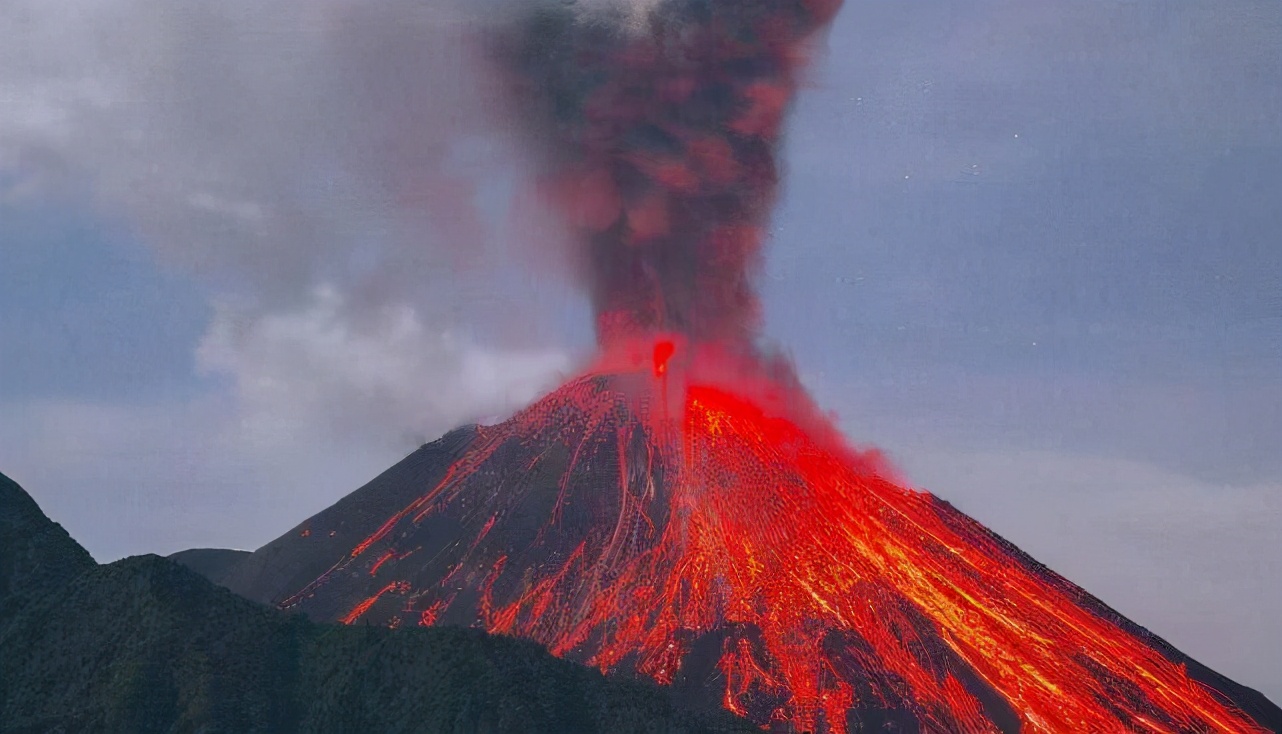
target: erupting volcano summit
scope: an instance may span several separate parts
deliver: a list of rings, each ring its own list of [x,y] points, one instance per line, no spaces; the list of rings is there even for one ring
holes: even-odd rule
[[[840,0],[663,0],[638,18],[557,4],[492,40],[551,199],[581,241],[583,270],[597,313],[600,355],[582,374],[503,424],[457,431],[255,554],[229,585],[243,592],[323,619],[394,626],[460,624],[533,639],[561,655],[609,671],[632,671],[673,687],[678,695],[713,700],[765,727],[798,732],[1262,732],[1282,721],[1268,701],[1193,662],[932,495],[904,488],[876,455],[848,448],[783,365],[765,356],[757,341],[758,303],[751,284],[778,179],[776,156],[782,124],[812,39],[835,16]]]

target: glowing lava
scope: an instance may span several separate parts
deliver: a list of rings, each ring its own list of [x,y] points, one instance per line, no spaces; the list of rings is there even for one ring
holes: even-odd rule
[[[561,655],[608,670],[633,670],[666,684],[715,696],[727,707],[763,725],[781,721],[797,731],[846,731],[895,711],[930,732],[1264,731],[1140,638],[1080,603],[1083,593],[936,498],[898,485],[877,457],[848,450],[800,396],[765,378],[753,385],[739,366],[710,373],[664,373],[662,359],[631,372],[583,375],[504,424],[488,428],[449,473],[285,606],[303,604],[353,569],[378,589],[341,616],[344,622],[464,623],[536,640]],[[662,384],[682,394],[679,412],[662,409]],[[701,367],[723,358],[708,353],[690,362]],[[660,342],[654,356],[668,353],[671,342]]]
[[[863,731],[888,725],[924,732],[1264,732],[1106,608],[946,504],[898,484],[876,456],[849,450],[784,368],[765,359],[757,348],[758,301],[751,285],[778,179],[776,156],[784,117],[812,36],[832,20],[840,0],[660,0],[637,29],[561,3],[544,5],[499,45],[553,203],[580,244],[603,351],[595,367],[501,425],[485,428],[448,472],[348,551],[332,569],[282,602],[322,618],[377,624],[463,624],[537,640],[558,654],[611,671],[636,671],[684,695],[716,702],[761,724],[799,731]]]

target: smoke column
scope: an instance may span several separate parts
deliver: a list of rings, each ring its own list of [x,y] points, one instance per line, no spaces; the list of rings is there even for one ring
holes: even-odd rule
[[[836,0],[662,0],[646,8],[604,10],[545,5],[492,39],[544,188],[576,236],[597,319],[601,361],[508,420],[443,439],[440,470],[427,481],[417,462],[392,515],[372,514],[358,543],[346,510],[323,513],[266,551],[289,575],[264,597],[287,608],[347,624],[464,625],[535,640],[555,654],[609,671],[646,676],[690,700],[721,705],[772,731],[828,733],[879,730],[938,732],[1264,732],[1159,642],[945,503],[897,483],[879,457],[850,449],[790,375],[757,349],[759,303],[751,285],[777,185],[781,122],[796,89],[808,39],[832,19]]]
[[[536,153],[540,183],[581,244],[581,259],[595,311],[598,342],[607,348],[620,340],[661,332],[678,332],[695,341],[749,347],[758,327],[760,306],[752,284],[779,180],[777,157],[783,118],[794,95],[807,41],[833,18],[842,0],[664,0],[641,11],[587,10],[573,4],[540,7],[499,39],[497,58],[514,89],[515,113]]]

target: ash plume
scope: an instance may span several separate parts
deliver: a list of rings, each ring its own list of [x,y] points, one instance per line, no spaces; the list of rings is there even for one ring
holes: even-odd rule
[[[11,101],[0,114],[0,201],[83,196],[108,221],[122,223],[165,264],[188,271],[210,286],[214,312],[197,361],[204,369],[231,377],[245,415],[288,414],[309,425],[348,425],[364,435],[431,434],[523,403],[529,391],[510,401],[476,398],[531,382],[548,386],[585,339],[556,319],[578,300],[553,284],[575,278],[595,303],[601,333],[669,329],[704,338],[747,339],[756,324],[757,300],[750,283],[776,181],[777,123],[795,82],[804,38],[832,13],[793,2],[769,4],[585,0],[570,5],[494,0],[283,1],[266,6],[241,0],[187,11],[156,0],[71,0],[61,5],[19,0],[0,7],[0,95]],[[543,232],[505,220],[514,203],[494,193],[497,180],[557,201],[563,221]],[[479,390],[470,389],[469,354],[506,367]],[[295,384],[305,399],[262,396],[256,385]],[[390,413],[370,405],[414,406]],[[370,352],[397,356],[362,360]]]
[[[580,4],[541,6],[498,37],[496,56],[513,92],[515,120],[523,121],[523,137],[533,150],[543,190],[579,243],[580,265],[592,299],[599,343],[656,332],[679,332],[695,340],[748,344],[758,331],[760,304],[752,283],[766,235],[765,227],[779,184],[778,155],[784,117],[795,94],[809,39],[833,18],[842,0],[664,0],[654,3],[603,8]]]

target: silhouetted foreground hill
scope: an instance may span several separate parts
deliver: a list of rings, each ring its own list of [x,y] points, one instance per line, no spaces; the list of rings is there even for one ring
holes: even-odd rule
[[[609,679],[587,668],[554,658],[535,644],[459,628],[390,630],[315,624],[238,597],[172,560],[146,555],[99,567],[14,484],[1,476],[5,590],[11,601],[0,621],[0,732],[427,732],[751,732],[753,728],[721,711],[693,711],[676,706],[665,691],[647,682]]]
[[[0,619],[8,618],[23,600],[58,588],[85,571],[95,566],[94,560],[62,527],[45,516],[33,499],[7,476],[0,474]]]
[[[225,577],[238,568],[241,563],[251,555],[249,551],[225,549],[198,548],[186,550],[171,554],[167,558],[184,566],[219,585],[224,585]]]

